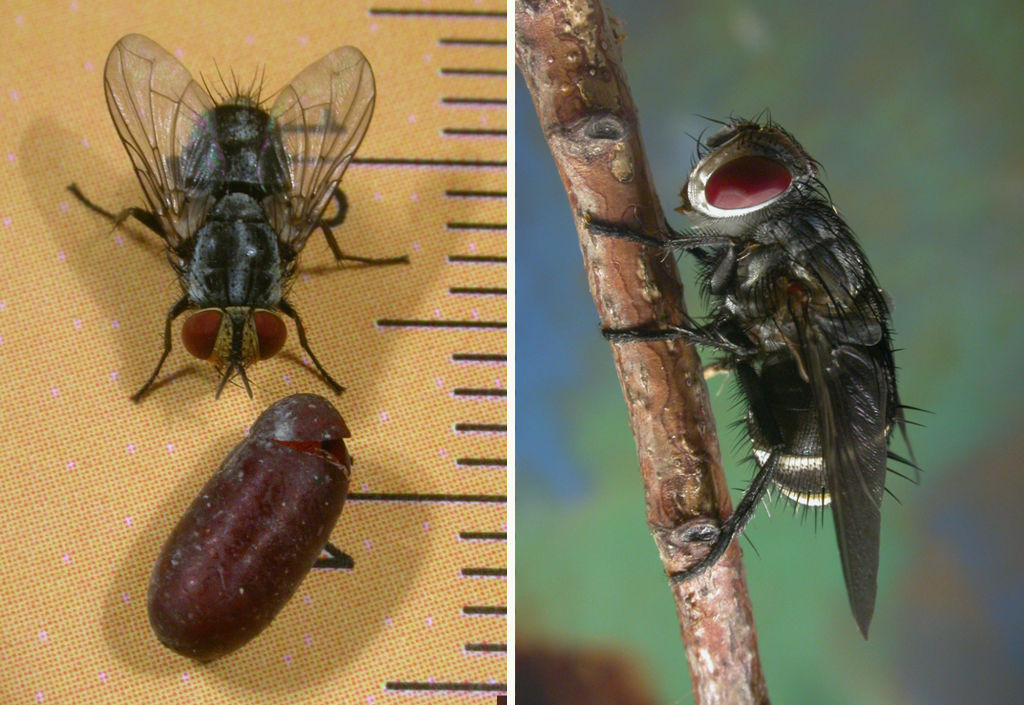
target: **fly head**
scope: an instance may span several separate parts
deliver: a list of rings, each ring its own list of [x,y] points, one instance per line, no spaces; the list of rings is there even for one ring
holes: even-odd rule
[[[270,358],[277,354],[283,346],[287,336],[287,330],[281,318],[275,313],[268,310],[243,307],[228,307],[221,309],[212,308],[200,310],[189,317],[182,326],[181,334],[182,342],[190,354],[199,359],[214,363],[223,375],[217,391],[218,396],[230,378],[238,373],[251,397],[251,392],[245,371],[247,366],[256,361]]]
[[[691,171],[688,180],[681,193],[682,204],[677,210],[688,215],[698,225],[713,221],[717,232],[738,236],[754,221],[766,217],[774,210],[798,199],[809,190],[819,190],[821,186],[817,179],[817,164],[787,131],[770,122],[764,124],[743,120],[736,120],[727,124],[699,145],[698,161]]]

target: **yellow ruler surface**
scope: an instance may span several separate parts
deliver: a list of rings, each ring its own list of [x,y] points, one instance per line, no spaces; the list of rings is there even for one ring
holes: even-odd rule
[[[7,703],[405,703],[492,702],[506,691],[506,517],[506,15],[504,3],[487,0],[372,2],[267,1],[154,3],[26,2],[0,8],[0,395],[0,507],[0,701]],[[101,83],[105,57],[120,35],[142,32],[179,57],[195,77],[265,73],[263,95],[271,95],[305,67],[341,44],[357,45],[369,59],[377,82],[376,109],[365,140],[341,184],[351,208],[335,235],[345,253],[374,257],[409,254],[410,265],[372,268],[336,264],[322,236],[309,238],[289,298],[302,318],[314,353],[347,391],[336,398],[314,372],[291,327],[283,354],[249,368],[255,399],[233,384],[216,400],[217,372],[189,356],[177,339],[156,386],[140,405],[129,401],[160,357],[165,314],[181,293],[156,237],[135,224],[115,230],[63,190],[72,181],[108,210],[142,204],[141,192],[107,112]],[[205,666],[163,649],[150,631],[144,607],[149,574],[160,547],[190,501],[263,408],[298,391],[322,394],[335,402],[352,431],[353,489],[330,542],[355,558],[354,570],[315,569],[269,628],[241,651]]]

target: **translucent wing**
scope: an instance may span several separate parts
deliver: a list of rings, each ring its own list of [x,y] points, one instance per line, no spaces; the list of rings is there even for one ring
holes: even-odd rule
[[[205,125],[204,117],[214,106],[209,95],[174,57],[147,37],[133,33],[124,37],[114,46],[107,60],[104,77],[106,98],[113,121],[132,162],[150,208],[165,224],[165,236],[170,247],[175,249],[190,238],[197,228],[210,204],[208,194],[188,190],[182,156],[188,144]]]
[[[823,332],[807,322],[801,322],[802,351],[819,419],[824,463],[843,571],[852,610],[862,632],[866,637],[874,608],[879,560],[881,505],[887,469],[888,426],[887,411],[891,402],[885,340],[880,346],[870,347],[834,344]]]
[[[287,157],[291,184],[285,195],[273,195],[265,205],[269,217],[282,242],[298,252],[319,220],[366,131],[372,115],[375,93],[372,70],[363,54],[353,47],[340,47],[306,68],[280,93],[271,110],[271,115],[278,123]]]

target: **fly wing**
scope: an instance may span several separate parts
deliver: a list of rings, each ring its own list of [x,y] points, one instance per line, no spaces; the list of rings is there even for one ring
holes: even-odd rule
[[[192,237],[211,203],[200,193],[190,193],[186,181],[183,155],[188,145],[198,132],[205,129],[205,116],[214,106],[208,93],[173,56],[147,37],[131,34],[122,38],[111,51],[106,64],[104,79],[106,99],[113,121],[132,162],[150,208],[163,221],[168,245],[174,250]]]
[[[819,327],[800,325],[804,360],[819,421],[824,463],[844,577],[852,610],[859,626],[866,639],[875,603],[879,557],[881,513],[880,508],[885,483],[888,437],[886,412],[889,402],[889,385],[884,363],[870,347],[843,344],[834,346]]]
[[[344,172],[363,138],[372,116],[375,94],[373,73],[366,59],[358,49],[348,46],[338,48],[302,71],[280,93],[271,110],[272,117],[278,122],[288,162],[290,185],[285,194],[272,196],[265,205],[270,220],[282,241],[296,253],[301,250],[312,230],[316,227]]]

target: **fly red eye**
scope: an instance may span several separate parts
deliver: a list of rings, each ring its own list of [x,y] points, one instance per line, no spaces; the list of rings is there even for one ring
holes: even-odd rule
[[[766,202],[784,192],[791,185],[792,177],[788,169],[778,162],[761,156],[743,156],[727,163],[712,174],[705,187],[705,198],[710,205],[720,209],[729,210],[753,207]]]
[[[190,354],[199,359],[206,360],[210,359],[213,353],[220,329],[223,314],[218,310],[202,310],[189,317],[182,326],[181,337],[184,345]]]
[[[258,353],[260,359],[267,359],[277,354],[283,346],[287,336],[287,330],[284,324],[278,316],[266,311],[254,311],[253,318],[258,340]]]

